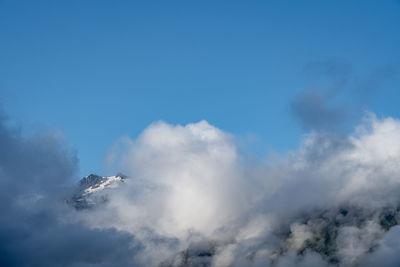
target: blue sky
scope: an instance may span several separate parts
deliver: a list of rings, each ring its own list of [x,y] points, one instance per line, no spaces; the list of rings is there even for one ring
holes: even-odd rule
[[[356,111],[369,110],[381,115],[400,117],[399,101],[400,25],[400,1],[386,1],[18,1],[0,0],[0,99],[6,113],[15,121],[24,125],[24,131],[31,132],[38,128],[61,129],[68,139],[69,145],[77,150],[81,170],[79,175],[102,172],[102,159],[107,148],[119,137],[125,135],[135,137],[152,122],[160,120],[175,124],[184,124],[204,119],[224,130],[235,134],[246,152],[262,156],[272,151],[281,153],[297,147],[302,133],[306,132],[292,114],[291,104],[301,92],[311,90],[325,92],[343,80],[347,81],[338,94],[327,96],[327,101],[337,107],[354,106]],[[323,70],[330,66],[335,70],[327,75]]]

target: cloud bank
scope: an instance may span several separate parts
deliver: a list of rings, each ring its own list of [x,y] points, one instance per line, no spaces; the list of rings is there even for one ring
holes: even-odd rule
[[[392,118],[378,118],[370,114],[350,135],[337,135],[328,131],[312,131],[304,137],[299,149],[281,157],[277,156],[254,162],[239,154],[232,136],[204,121],[183,126],[159,122],[152,124],[135,139],[123,137],[109,151],[107,159],[130,177],[124,185],[109,192],[109,201],[93,209],[76,210],[62,201],[71,188],[77,161],[53,136],[44,135],[27,138],[1,124],[0,132],[1,155],[0,160],[1,206],[0,233],[0,264],[6,266],[280,266],[399,266],[399,239],[400,167],[400,121]]]
[[[231,136],[204,121],[184,126],[174,126],[161,122],[151,125],[135,140],[122,138],[116,147],[125,149],[110,152],[119,155],[118,164],[132,179],[127,187],[116,193],[107,207],[114,212],[111,219],[107,209],[97,210],[96,219],[99,215],[105,224],[88,223],[103,227],[112,227],[136,234],[145,228],[164,237],[178,239],[182,252],[193,243],[193,234],[208,242],[209,264],[215,266],[248,266],[257,263],[287,266],[297,265],[303,262],[307,267],[313,262],[319,267],[322,263],[349,266],[355,265],[378,246],[392,224],[397,224],[397,210],[399,198],[400,121],[390,118],[378,119],[372,113],[348,137],[325,132],[312,132],[305,137],[299,150],[290,152],[286,157],[269,159],[264,162],[250,163],[238,153]],[[326,234],[334,235],[332,244],[318,244],[319,240],[326,240]],[[393,217],[388,223],[384,216]]]
[[[83,225],[70,221],[74,216],[73,210],[64,204],[63,199],[68,193],[76,174],[77,160],[75,156],[65,148],[53,134],[43,134],[31,137],[23,137],[18,129],[8,129],[5,116],[0,116],[0,240],[0,266],[130,266],[133,262],[134,252],[138,250],[131,234],[111,229],[91,229]]]

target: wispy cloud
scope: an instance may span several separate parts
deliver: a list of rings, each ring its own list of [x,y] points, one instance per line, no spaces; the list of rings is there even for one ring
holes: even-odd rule
[[[366,74],[361,75],[356,73],[353,69],[350,64],[337,60],[327,60],[308,63],[304,68],[304,72],[310,81],[310,85],[299,92],[290,103],[291,110],[294,117],[299,123],[302,128],[308,131],[313,130],[335,132],[349,132],[355,123],[360,121],[363,116],[363,112],[368,109],[368,104],[375,93],[383,88],[386,82],[394,79],[400,70],[399,64],[394,63],[379,67]]]

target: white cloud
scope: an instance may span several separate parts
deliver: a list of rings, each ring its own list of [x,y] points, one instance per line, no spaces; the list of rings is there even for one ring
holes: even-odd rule
[[[148,261],[152,260],[154,265],[166,260],[185,261],[178,253],[193,244],[193,236],[212,242],[209,246],[215,256],[212,261],[215,266],[222,266],[234,262],[237,266],[262,262],[277,262],[283,266],[309,263],[318,265],[326,257],[307,250],[303,256],[295,256],[291,252],[306,249],[309,243],[318,241],[336,219],[338,207],[358,207],[362,211],[347,216],[365,216],[371,223],[354,223],[341,219],[345,224],[333,232],[338,231],[337,248],[330,252],[346,266],[357,263],[376,243],[384,231],[374,211],[390,207],[399,202],[400,178],[400,121],[391,118],[381,119],[369,115],[364,124],[358,127],[353,135],[341,136],[319,132],[313,132],[306,136],[299,149],[273,161],[249,165],[238,153],[232,136],[204,121],[176,127],[160,121],[151,125],[134,141],[125,137],[111,152],[119,165],[131,177],[126,186],[112,195],[107,207],[90,212],[84,219],[91,227],[120,229],[132,233],[146,245],[143,256]],[[149,241],[155,233],[165,241],[160,243]],[[328,217],[318,218],[321,211],[325,211]],[[308,215],[311,221],[302,222]]]

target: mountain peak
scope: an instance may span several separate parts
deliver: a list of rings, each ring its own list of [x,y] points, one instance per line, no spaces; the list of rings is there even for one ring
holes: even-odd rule
[[[86,208],[93,206],[98,203],[102,203],[107,201],[108,199],[106,192],[112,189],[119,187],[120,184],[125,182],[127,176],[121,173],[117,173],[117,175],[113,176],[100,176],[95,174],[91,174],[82,178],[77,184],[76,190],[72,197],[68,202],[75,206],[75,207],[79,209]]]

